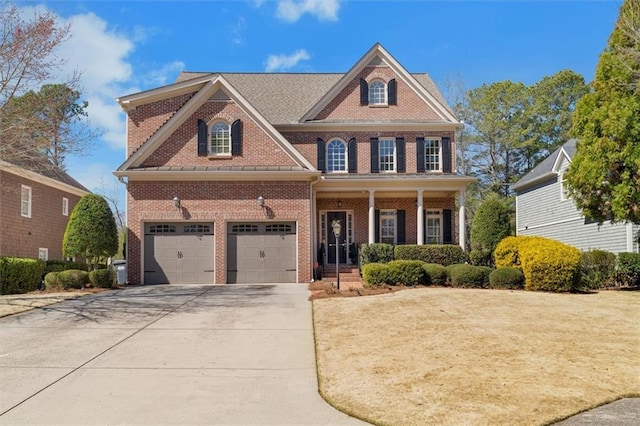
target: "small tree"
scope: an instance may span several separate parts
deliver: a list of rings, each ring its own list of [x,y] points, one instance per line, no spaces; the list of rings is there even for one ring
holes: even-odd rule
[[[118,248],[118,233],[114,217],[108,204],[103,197],[94,194],[90,194],[81,198],[74,208],[66,228],[63,241],[63,252],[65,256],[84,256],[95,269],[100,260],[114,255]]]
[[[512,234],[511,219],[511,209],[507,203],[508,201],[495,194],[490,194],[480,205],[474,217],[471,228],[471,246],[472,250],[470,256],[472,263],[479,265],[493,265],[492,253],[499,242],[504,238]]]

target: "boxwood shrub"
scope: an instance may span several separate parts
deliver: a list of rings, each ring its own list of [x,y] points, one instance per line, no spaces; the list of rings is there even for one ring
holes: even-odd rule
[[[400,260],[419,260],[428,263],[434,263],[446,266],[457,263],[461,263],[466,261],[466,255],[463,249],[457,245],[450,245],[430,244],[428,245],[399,245],[395,247],[394,252],[395,259]]]
[[[485,281],[486,271],[477,266],[465,264],[461,264],[451,269],[451,287],[468,288],[485,288]]]
[[[581,275],[580,288],[588,290],[591,289],[597,289],[607,287],[612,284],[616,268],[616,254],[602,250],[591,250],[582,252],[580,261],[581,271]]]
[[[361,267],[367,264],[372,263],[386,263],[390,261],[394,260],[394,246],[390,244],[382,243],[366,244],[362,244],[360,251],[360,257]]]
[[[640,286],[640,253],[633,253],[623,252],[618,254],[618,270],[623,280],[623,284],[631,286]]]
[[[112,285],[112,279],[110,271],[107,269],[98,269],[93,271],[89,272],[89,280],[91,284],[95,287],[102,288],[110,288]]]
[[[447,272],[446,268],[442,265],[433,263],[424,263],[423,268],[426,273],[426,284],[435,285],[445,285],[447,281]]]
[[[368,263],[362,267],[362,273],[365,285],[370,286],[380,286],[390,284],[391,282],[389,271],[387,264],[379,263]]]
[[[45,288],[49,290],[54,289],[61,289],[62,285],[59,280],[59,272],[50,272],[45,275],[44,280]]]
[[[83,288],[89,281],[89,272],[82,270],[66,270],[58,273],[58,280],[60,284],[63,289],[68,289],[72,288],[79,289]]]
[[[520,269],[513,267],[505,267],[494,270],[489,276],[490,283],[489,287],[493,289],[524,289],[524,284],[525,280],[522,272]]]
[[[412,286],[426,283],[426,273],[423,267],[424,262],[416,260],[394,260],[387,264],[388,271],[391,284],[403,285],[408,286]]]
[[[47,260],[44,273],[46,274],[50,272],[61,272],[65,270],[74,269],[83,270],[87,271],[89,265],[85,263],[77,262],[73,261],[55,260]]]
[[[0,257],[0,294],[20,294],[36,290],[42,279],[44,270],[45,264],[42,260],[28,258],[8,257]]]
[[[451,278],[451,271],[457,267],[464,264],[458,263],[454,264],[453,264],[445,266],[445,270],[447,274],[447,280],[450,284]]]

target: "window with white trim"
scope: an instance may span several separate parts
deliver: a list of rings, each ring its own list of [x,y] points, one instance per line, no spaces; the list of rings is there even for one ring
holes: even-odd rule
[[[68,198],[64,197],[62,199],[62,212],[63,216],[68,216],[69,212],[69,202]]]
[[[559,175],[558,179],[560,183],[560,196],[561,201],[565,201],[569,199],[570,199],[569,191],[568,190],[566,186],[567,179],[566,178],[564,172]]]
[[[210,132],[209,154],[214,155],[231,155],[231,147],[230,126],[227,122],[219,121],[213,124],[210,128]]]
[[[30,186],[21,185],[21,215],[24,217],[30,218],[32,213],[32,190]]]
[[[379,154],[379,172],[392,172],[396,171],[396,144],[395,138],[379,138],[379,146],[378,150]]]
[[[440,138],[425,138],[424,144],[425,162],[425,171],[442,171],[442,157],[441,142]]]
[[[442,211],[438,210],[426,210],[425,236],[426,236],[425,240],[426,244],[441,244],[443,240],[442,217]]]
[[[396,229],[397,219],[396,210],[380,210],[380,243],[396,244]]]
[[[49,260],[48,259],[48,248],[39,248],[38,251],[38,259],[45,261]]]
[[[347,148],[346,143],[339,139],[335,139],[330,141],[327,145],[327,172],[347,172]]]
[[[369,105],[387,105],[387,87],[386,83],[380,80],[375,80],[369,84]]]

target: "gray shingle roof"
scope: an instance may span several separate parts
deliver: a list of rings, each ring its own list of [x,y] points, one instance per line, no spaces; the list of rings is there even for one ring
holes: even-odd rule
[[[40,161],[20,160],[10,160],[5,159],[5,161],[15,166],[31,172],[39,174],[43,176],[57,181],[90,193],[91,191],[85,187],[63,170],[51,164],[45,159]]]
[[[576,139],[571,139],[557,149],[511,187],[514,191],[518,191],[532,184],[555,175],[553,171],[553,167],[562,149],[563,149],[570,158],[574,156],[576,149]]]
[[[344,75],[343,73],[221,73],[183,72],[177,78],[176,83],[209,75],[213,76],[221,75],[237,90],[272,124],[291,124],[298,123],[301,117],[311,109]],[[444,98],[429,76],[424,74],[412,74],[420,84],[451,112]]]

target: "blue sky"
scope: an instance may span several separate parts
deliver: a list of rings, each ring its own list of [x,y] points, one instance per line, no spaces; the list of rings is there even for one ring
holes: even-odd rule
[[[374,43],[379,42],[410,72],[428,72],[441,87],[448,77],[459,79],[469,88],[504,80],[521,81],[528,85],[563,69],[571,69],[592,81],[599,54],[605,47],[616,20],[622,0],[591,1],[435,1],[279,0],[195,1],[141,0],[137,1],[23,1],[17,3],[26,8],[45,8],[54,12],[62,23],[70,23],[72,36],[57,53],[69,61],[59,73],[61,79],[73,69],[81,70],[84,98],[89,101],[89,117],[93,125],[102,128],[105,136],[96,142],[88,157],[68,159],[69,173],[90,189],[96,191],[102,184],[109,192],[115,187],[124,192],[111,173],[124,161],[125,149],[124,129],[125,117],[114,98],[173,82],[180,71],[289,72],[346,72]]]

